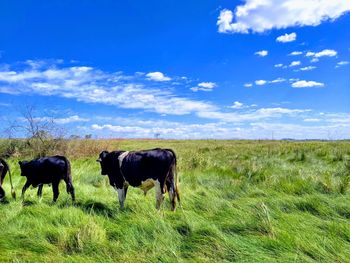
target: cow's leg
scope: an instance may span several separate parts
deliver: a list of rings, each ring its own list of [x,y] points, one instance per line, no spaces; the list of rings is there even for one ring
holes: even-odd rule
[[[164,194],[165,196],[164,189],[164,183],[165,182],[161,183],[157,180],[155,183],[156,200],[156,209],[159,210],[164,199]]]
[[[118,194],[118,197],[121,210],[122,209],[124,209],[124,203],[126,196],[126,192],[124,187],[122,188],[115,188]]]
[[[124,195],[125,200],[126,198],[126,197],[128,189],[128,185],[124,185],[124,192],[125,190]]]
[[[75,190],[73,184],[71,184],[70,187],[70,192],[72,199],[73,203],[75,200]]]
[[[0,187],[2,185],[3,177],[5,177],[5,174],[3,174],[4,168],[4,167],[1,163],[0,161]]]
[[[5,194],[5,192],[3,188],[2,189],[3,173],[4,167],[0,162],[0,199],[4,198]]]
[[[4,198],[5,196],[5,192],[0,183],[0,200]]]
[[[43,183],[42,185],[41,183],[38,187],[37,195],[39,199],[40,201],[42,197],[42,195]]]
[[[54,182],[52,183],[53,195],[53,202],[56,202],[59,195],[59,182]]]
[[[169,193],[169,197],[171,205],[171,210],[174,211],[175,211],[176,205],[176,198],[175,185],[173,179],[168,178],[166,182],[166,185]]]
[[[25,192],[29,187],[31,184],[31,182],[27,179],[26,183],[25,184],[22,189],[22,196],[21,194],[22,200],[24,200],[24,196]]]
[[[71,180],[69,179],[65,179],[67,193],[70,193],[73,201],[75,201],[75,190]]]

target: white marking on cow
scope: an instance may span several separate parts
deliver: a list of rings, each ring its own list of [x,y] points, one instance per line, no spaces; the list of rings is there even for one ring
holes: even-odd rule
[[[124,208],[125,194],[125,189],[123,188],[120,189],[115,187],[116,192],[117,190],[118,196],[118,197],[121,209],[122,208]]]
[[[127,152],[124,152],[118,156],[119,163],[119,167],[121,168],[123,160],[129,153],[129,151],[125,151]]]

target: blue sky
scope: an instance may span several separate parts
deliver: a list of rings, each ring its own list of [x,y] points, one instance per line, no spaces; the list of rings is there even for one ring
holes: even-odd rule
[[[158,132],[162,138],[194,139],[201,138],[242,138],[246,139],[283,138],[305,138],[338,139],[350,138],[350,11],[350,0],[312,0],[180,1],[155,1],[0,1],[0,127],[2,138],[7,136],[5,130],[9,123],[22,123],[21,110],[25,105],[35,105],[36,122],[52,120],[65,131],[66,136],[92,134],[96,137],[152,138]]]

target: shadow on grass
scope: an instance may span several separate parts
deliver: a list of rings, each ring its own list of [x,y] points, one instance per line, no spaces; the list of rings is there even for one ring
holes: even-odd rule
[[[37,203],[33,201],[24,200],[23,202],[22,200],[22,204],[25,208],[27,206],[31,206]]]
[[[112,218],[116,216],[118,212],[128,213],[132,212],[131,210],[126,208],[122,210],[115,207],[111,207],[101,202],[93,200],[89,200],[82,202],[83,201],[78,201],[74,203],[74,206],[83,210],[84,212],[89,213],[93,213],[98,215],[102,215],[107,217]]]

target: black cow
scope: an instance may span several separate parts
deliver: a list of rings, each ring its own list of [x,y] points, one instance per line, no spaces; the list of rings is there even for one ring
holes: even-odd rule
[[[65,181],[66,185],[67,193],[70,193],[74,202],[75,200],[75,191],[72,183],[71,168],[69,160],[63,156],[54,156],[50,157],[45,157],[39,158],[29,161],[18,161],[21,169],[21,176],[27,177],[27,180],[22,190],[22,197],[24,200],[24,194],[28,187],[32,185],[34,187],[38,186],[38,190],[37,194],[39,198],[42,196],[42,192],[43,184],[52,184],[53,192],[53,200],[55,203],[59,195],[59,184],[62,179]]]
[[[156,187],[156,208],[159,209],[164,199],[164,193],[168,190],[172,209],[174,212],[176,205],[176,200],[180,201],[178,187],[178,177],[176,174],[176,156],[173,150],[167,149],[158,149],[135,151],[115,151],[111,152],[105,151],[101,152],[97,161],[100,162],[102,175],[108,175],[109,179],[110,185],[114,187],[118,194],[119,201],[121,208],[124,208],[124,203],[129,185],[141,188],[145,194],[154,186]]]
[[[14,199],[16,197],[12,182],[11,172],[8,164],[4,159],[0,158],[0,200],[4,198],[5,194],[5,192],[3,188],[2,189],[2,184],[5,177],[8,171],[9,175],[11,188],[11,193]]]

